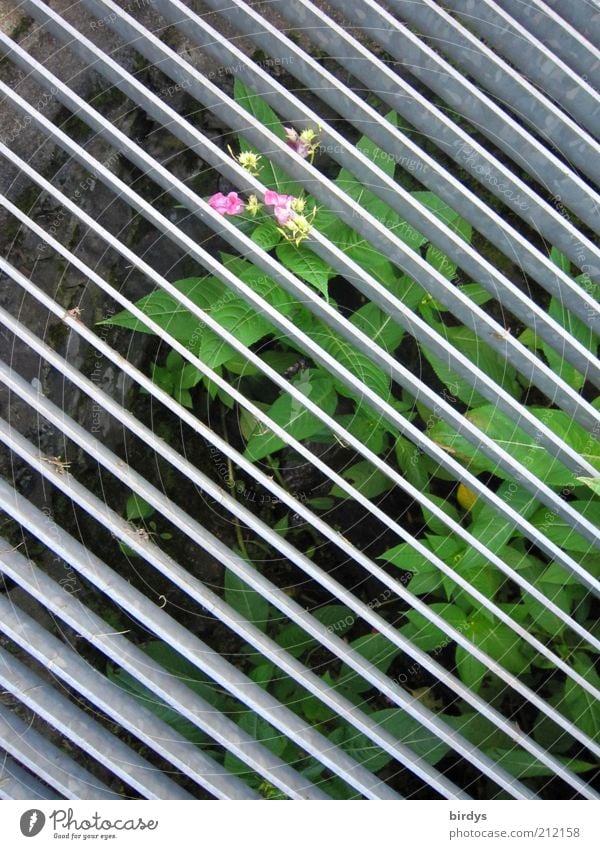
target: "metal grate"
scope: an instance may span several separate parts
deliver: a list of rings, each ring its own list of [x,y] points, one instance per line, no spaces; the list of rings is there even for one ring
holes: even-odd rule
[[[520,457],[464,415],[453,399],[383,346],[206,202],[206,174],[220,173],[221,186],[261,194],[265,187],[228,154],[229,133],[239,133],[425,291],[527,386],[533,399],[562,410],[596,442],[600,420],[593,390],[600,385],[597,354],[572,331],[576,321],[599,334],[597,222],[597,55],[591,23],[566,2],[389,2],[258,4],[160,0],[119,5],[109,0],[82,0],[88,17],[76,17],[67,4],[24,0],[22,9],[35,20],[24,39],[0,33],[0,42],[17,82],[0,82],[4,107],[16,123],[0,145],[9,180],[1,202],[14,243],[1,260],[4,408],[0,436],[9,458],[0,491],[7,535],[0,556],[7,592],[0,597],[0,675],[9,708],[0,703],[1,793],[4,798],[259,798],[275,792],[292,799],[331,799],[334,775],[358,798],[537,798],[545,789],[527,776],[547,776],[548,792],[570,797],[599,798],[589,771],[579,774],[527,724],[527,716],[541,717],[582,761],[595,764],[600,748],[587,720],[600,693],[572,656],[600,646],[591,628],[599,586],[595,566],[600,539],[594,517],[537,476]],[[183,405],[148,376],[149,349],[96,325],[98,303],[109,317],[123,307],[237,405],[360,508],[361,526],[409,547],[462,589],[484,614],[539,659],[539,667],[581,692],[583,721],[515,673],[514,665],[419,597],[382,563],[368,533],[364,546],[344,527],[321,512],[288,480],[249,460],[209,412]],[[303,389],[184,294],[159,255],[163,251],[214,276],[269,320],[278,333],[400,434],[416,459],[429,457],[451,488],[458,481],[545,560],[582,588],[583,619],[507,555],[503,541],[472,533],[468,524],[309,397]],[[573,476],[598,478],[592,451],[572,446],[469,356],[320,231],[318,214],[308,245],[367,303],[372,303]],[[290,398],[294,411],[308,410],[341,445],[391,482],[402,501],[372,499],[315,442],[299,440],[134,302],[158,287]],[[321,147],[495,300],[497,311],[487,311],[462,288],[233,99],[227,82],[233,76],[258,93],[285,122],[320,126]],[[448,538],[457,539],[565,630],[562,653],[428,544],[409,516],[420,508]],[[368,380],[266,300],[219,259],[216,246],[227,243],[390,379],[397,393],[383,397]],[[456,669],[397,626],[412,609],[499,681],[494,698],[465,683]],[[298,638],[316,646],[307,658],[223,596],[218,572],[188,566],[186,549],[267,600],[276,622],[298,625]],[[346,640],[318,614],[325,598],[345,606],[347,617],[428,681],[429,696]],[[502,491],[414,423],[398,401],[401,392],[490,460],[515,489]],[[472,245],[426,206],[407,184],[350,141],[364,133],[421,188],[435,193],[477,231]],[[326,658],[368,683],[362,689],[413,722],[414,734],[399,738],[320,669]],[[265,686],[256,656],[350,728],[343,740]],[[311,550],[283,534],[267,513],[223,484],[234,469],[316,541]],[[124,490],[144,500],[178,536],[180,554],[125,518],[113,497]],[[533,498],[581,541],[576,549],[562,547],[527,508]],[[96,85],[120,93],[118,115],[98,97],[85,96],[75,67],[92,69]],[[149,639],[169,646],[189,671],[179,675],[143,649]],[[459,704],[488,722],[478,743],[457,720]],[[266,551],[260,568],[240,554],[232,529]],[[550,355],[542,359],[511,332],[510,322],[534,334]],[[586,276],[582,285],[548,255],[555,247]],[[64,287],[44,274],[44,256],[58,260]],[[182,436],[153,428],[153,416],[171,416]],[[522,753],[530,767],[519,778],[507,753]],[[188,151],[201,163],[190,177],[178,161]],[[543,305],[556,298],[571,323],[562,323]],[[170,140],[172,155],[157,154],[153,136]],[[226,694],[236,710],[215,708],[214,695]],[[20,367],[20,350],[35,358],[37,371]],[[432,759],[426,746],[446,745],[446,759]],[[400,116],[396,127],[380,114],[389,106]],[[322,592],[311,608],[301,586]],[[374,764],[380,750],[392,757],[383,771]],[[28,152],[25,140],[31,132],[44,146]],[[286,743],[298,749],[293,763],[283,755]],[[138,136],[132,115],[153,132]],[[68,169],[83,176],[73,192]],[[203,445],[204,466],[189,445]],[[99,384],[99,362],[111,381]],[[89,205],[97,191],[105,207]],[[397,617],[382,610],[381,594]]]

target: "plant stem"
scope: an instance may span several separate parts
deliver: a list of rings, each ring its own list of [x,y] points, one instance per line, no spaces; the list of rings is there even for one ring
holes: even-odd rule
[[[250,557],[243,535],[242,527],[237,517],[233,516],[233,521],[236,537],[237,544],[241,555],[248,561],[250,561]],[[237,490],[233,464],[230,457],[227,457],[228,479],[228,484],[234,499],[237,499]],[[229,443],[228,431],[226,420],[226,412],[222,408],[221,415],[224,440]]]

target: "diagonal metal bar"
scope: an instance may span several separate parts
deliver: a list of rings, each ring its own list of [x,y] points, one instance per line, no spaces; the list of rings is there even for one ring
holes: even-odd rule
[[[561,198],[572,211],[594,231],[598,226],[598,195],[588,184],[562,162],[487,95],[480,90],[447,61],[430,48],[374,0],[362,0],[348,9],[341,0],[332,0],[332,5],[338,9],[343,7],[345,16],[364,29],[398,61],[409,68],[411,73],[448,103],[450,107],[464,116],[495,145],[505,152],[513,161]]]
[[[154,767],[72,702],[57,689],[0,647],[0,681],[4,688],[98,761],[110,764],[112,772],[148,799],[191,799],[190,794]],[[102,677],[22,610],[0,595],[0,629],[26,652],[40,661],[52,675],[62,677],[70,667],[69,657],[81,678],[67,676],[67,682],[82,694],[86,693],[85,682]],[[101,708],[111,702],[112,708],[107,712],[120,722],[128,712],[131,717],[138,713],[135,721],[138,732],[146,720],[150,720],[161,735],[175,737],[171,730],[142,709],[118,689],[105,680],[102,690],[95,688],[98,695],[102,692],[102,698],[92,700]],[[218,763],[213,771],[218,775]],[[53,774],[48,771],[47,780]]]
[[[504,4],[504,8],[491,0],[478,0],[476,7],[471,0],[444,0],[445,5],[467,21],[471,29],[478,33],[491,46],[485,49],[480,41],[478,51],[472,50],[478,39],[468,36],[465,29],[445,15],[446,32],[449,37],[444,46],[444,51],[457,60],[459,49],[462,54],[458,61],[492,92],[534,129],[556,142],[556,146],[566,158],[599,183],[600,172],[597,145],[590,146],[588,138],[587,156],[592,156],[594,161],[585,163],[583,132],[572,124],[578,146],[568,142],[565,133],[562,138],[554,133],[552,123],[548,128],[548,117],[552,109],[551,103],[540,95],[536,98],[534,88],[522,82],[520,96],[516,90],[515,82],[521,80],[495,52],[494,48],[569,113],[584,127],[597,137],[600,132],[600,103],[597,93],[587,81],[587,74],[583,77],[579,75],[556,55],[555,51],[511,15]],[[391,7],[400,12],[399,0],[390,0]],[[546,100],[544,112],[538,108],[538,100]],[[562,116],[556,114],[554,123],[558,123]],[[433,3],[428,3],[431,18]],[[494,68],[495,74],[490,73],[490,65]],[[500,67],[505,73],[498,73]]]
[[[92,799],[115,800],[122,798],[86,769],[77,764],[73,758],[67,755],[30,725],[24,722],[16,713],[0,703],[0,746],[39,777],[43,778],[62,795],[71,799]],[[2,774],[5,770],[10,775],[10,771],[5,763],[0,771],[0,793],[2,793]],[[0,670],[4,664],[7,653],[0,648]],[[23,771],[19,778],[20,782],[31,781],[31,777]],[[39,785],[37,792],[50,793],[49,789]],[[29,789],[33,793],[36,786],[35,781]],[[35,798],[32,796],[22,796],[19,798]]]
[[[366,185],[413,226],[425,235],[526,324],[533,324],[536,332],[552,346],[558,346],[568,360],[594,381],[595,364],[591,369],[589,352],[573,352],[565,350],[565,335],[562,328],[550,322],[546,313],[475,250],[433,216],[428,216],[426,210],[387,173],[367,160],[337,132],[234,46],[218,41],[218,34],[200,17],[187,10],[179,0],[159,0],[158,6],[163,14],[216,59],[226,57],[236,68],[236,75],[261,94],[268,103],[286,120],[321,126],[322,147],[344,167],[349,169]],[[331,86],[332,97],[324,99],[339,108],[340,88],[348,100],[352,116],[363,115],[354,125],[367,132],[370,137],[380,137],[384,151],[395,150],[395,155],[401,162],[404,156],[435,173],[435,179],[429,186],[439,194],[440,180],[447,179],[450,191],[446,196],[457,210],[465,210],[461,200],[466,200],[471,213],[469,219],[476,227],[480,225],[481,215],[489,215],[490,209],[404,136],[403,143],[411,147],[402,150],[396,143],[401,134],[378,113],[334,80]],[[565,274],[561,272],[560,298],[565,305],[574,301],[591,326],[600,325],[600,313],[595,302]],[[560,269],[544,259],[544,274],[537,274],[543,286]],[[521,237],[519,251],[530,244]],[[419,168],[419,178],[424,176]]]
[[[0,800],[56,800],[63,797],[29,773],[5,751],[0,748]]]
[[[446,726],[439,718],[365,660],[285,594],[276,588],[238,556],[233,554],[202,527],[194,534],[195,523],[188,519],[190,534],[197,543],[213,553],[253,589],[268,595],[270,602],[333,652],[395,703],[433,732],[510,793],[520,798],[531,798],[534,794],[493,763],[475,747]],[[64,476],[54,476],[48,473],[48,466],[36,460],[33,451],[27,448],[26,441],[13,435],[7,439],[5,426],[0,431],[0,438],[55,485],[73,498],[99,521],[160,570],[203,606],[210,597],[205,587],[188,575],[179,578],[173,563],[149,541],[144,541],[131,532],[131,526],[71,479],[67,482]],[[426,654],[417,650],[398,634],[401,644],[407,652],[451,686],[468,701],[478,703],[481,712],[518,743],[522,744],[522,734],[493,709],[462,685],[453,683],[451,676]],[[13,495],[7,507],[11,515],[20,521],[61,556],[66,555],[71,559],[79,544],[65,535],[58,538],[30,520],[34,508]],[[153,630],[159,629],[164,639],[200,668],[210,650],[190,654],[173,633],[180,633],[175,623],[164,624],[165,613],[155,610]],[[353,602],[351,595],[330,579],[323,584],[334,589],[343,602],[354,607],[359,616],[369,619],[370,609]],[[448,795],[448,780],[435,780],[435,770],[422,764],[413,754],[408,767],[419,774],[433,774],[432,787],[445,787],[442,795]],[[149,602],[127,585],[123,587],[130,608],[136,603],[136,618],[140,618],[138,607],[148,607]],[[87,576],[101,589],[104,585],[104,572],[96,568]],[[135,491],[145,492],[150,500],[156,500],[147,484],[142,490],[135,479],[128,482]],[[110,592],[117,601],[120,597],[118,577],[111,576]],[[279,647],[271,659],[281,667],[285,660]],[[373,621],[381,621],[387,636],[392,630],[377,616]],[[86,555],[98,567],[98,560],[88,551]],[[232,687],[226,677],[220,680],[227,689]],[[264,639],[260,643],[260,651],[267,651]],[[224,610],[222,603],[213,610]],[[541,749],[541,758],[548,757]],[[0,488],[6,489],[6,484],[0,483]],[[74,555],[80,567],[83,563]],[[305,686],[311,687],[309,677]],[[527,737],[523,745],[530,745]]]
[[[409,87],[403,79],[385,64],[371,51],[350,35],[330,17],[307,0],[300,0],[294,4],[285,7],[285,14],[288,19],[301,26],[313,42],[334,55],[337,61],[386,103],[409,121],[425,138],[430,140],[455,162],[537,232],[541,233],[549,244],[557,246],[579,267],[596,280],[600,279],[600,266],[596,246],[575,227],[567,213],[562,213],[562,194],[559,207],[546,202],[537,193],[470,135],[414,88]],[[516,256],[527,260],[527,253],[520,250]],[[232,0],[236,7],[241,6],[241,0]],[[295,65],[296,73],[305,73],[304,67],[299,71]],[[234,13],[229,8],[228,18]],[[207,0],[216,4],[219,0]],[[252,37],[258,40],[260,33]]]
[[[595,43],[591,39],[592,35],[588,17],[593,13],[591,9],[586,21],[585,31],[578,31],[575,26],[566,20],[569,14],[566,5],[585,10],[585,2],[574,4],[562,4],[563,18],[547,3],[540,0],[499,0],[498,7],[509,14],[548,47],[571,68],[598,90],[600,86],[600,51]]]
[[[444,467],[453,472],[499,511],[523,528],[529,527],[518,513],[502,502],[475,477],[467,472],[447,454],[408,422],[371,390],[362,383],[361,388],[363,399],[367,398],[375,409],[403,432],[407,433],[419,447],[426,446],[426,450]],[[208,256],[204,261],[223,279],[234,287],[242,296],[269,316],[271,320],[292,338],[298,339],[312,357],[338,376],[355,391],[357,379],[297,329],[293,324],[272,308],[226,269]],[[568,515],[570,522],[576,530],[588,526],[584,534],[594,543],[599,543],[596,529],[577,514],[563,501],[526,470],[524,474],[518,473],[517,480],[529,485],[539,497],[545,491],[550,504],[558,515]],[[21,160],[4,147],[4,155],[12,161],[17,161],[20,168],[56,197],[78,217],[89,222],[93,229],[98,230],[98,226],[75,205]],[[555,560],[577,574],[586,585],[590,586],[595,583],[586,572],[556,546],[540,536],[538,531],[533,531],[533,537]],[[486,439],[479,430],[473,428],[456,413],[453,408],[437,395],[434,408],[441,415],[447,408],[452,419],[458,419],[458,427],[469,432],[476,431],[478,447],[484,448]],[[169,283],[163,287],[202,321],[206,323],[206,315]],[[200,253],[194,242],[171,225],[163,216],[159,216],[160,223],[169,231],[176,229],[176,238],[186,245],[191,252]],[[492,456],[507,455],[492,442]],[[317,305],[328,314],[325,303],[317,299]],[[145,209],[148,205],[138,197],[139,205]],[[384,363],[395,363],[390,357],[383,357]],[[426,394],[431,394],[425,385],[419,382]],[[301,402],[308,406],[309,401],[305,399]],[[514,464],[509,460],[511,469]],[[544,427],[540,422],[540,430]]]

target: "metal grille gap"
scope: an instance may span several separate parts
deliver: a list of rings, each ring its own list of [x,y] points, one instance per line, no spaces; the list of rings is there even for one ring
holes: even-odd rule
[[[589,771],[579,774],[518,719],[532,710],[585,762],[597,762],[600,744],[587,722],[518,677],[508,656],[497,656],[421,598],[282,479],[252,462],[209,421],[161,389],[133,353],[117,350],[86,314],[65,306],[57,289],[46,286],[37,262],[9,254],[0,260],[1,288],[14,290],[66,333],[66,345],[53,345],[26,309],[0,306],[1,333],[33,352],[61,382],[65,405],[57,404],[10,361],[0,363],[0,381],[8,397],[0,435],[14,470],[27,469],[44,494],[69,508],[52,517],[12,479],[0,481],[1,510],[22,530],[25,546],[0,541],[0,567],[8,591],[0,596],[0,681],[13,709],[0,703],[1,798],[260,799],[267,788],[291,799],[332,799],[329,775],[342,779],[357,799],[471,798],[482,780],[491,798],[538,798],[526,776],[547,775],[566,797],[599,798]],[[600,281],[598,229],[598,57],[591,24],[568,4],[538,1],[399,0],[259,5],[173,0],[119,5],[111,0],[81,0],[92,17],[86,32],[61,5],[25,0],[22,7],[44,34],[50,58],[73,52],[134,110],[142,112],[238,191],[262,194],[264,185],[230,157],[226,144],[169,104],[171,89],[179,89],[232,133],[239,133],[428,293],[529,386],[534,397],[565,412],[597,442],[600,412],[591,399],[600,382],[597,354],[539,304],[556,298],[569,318],[600,334],[594,283]],[[46,117],[42,103],[0,80],[3,103],[106,191],[107,204],[126,204],[151,231],[252,306],[306,357],[324,369],[451,480],[460,483],[497,516],[499,532],[508,523],[567,580],[583,587],[582,605],[597,606],[600,536],[594,519],[538,477],[510,450],[459,411],[453,403],[207,203],[169,158],[160,158],[78,91],[78,80],[51,71],[23,41],[0,32],[0,43],[10,66],[76,117],[86,133]],[[5,137],[0,148],[5,167],[99,244],[97,266],[9,191],[0,202],[15,232],[40,241],[91,289],[135,319],[364,511],[362,522],[383,529],[456,584],[495,623],[524,644],[545,670],[582,694],[582,712],[593,711],[600,690],[572,657],[600,645],[593,630],[509,557],[499,536],[480,537],[397,468],[177,288],[104,216],[90,214],[80,193],[68,194],[59,168],[52,177]],[[116,283],[103,270],[107,255],[188,311],[302,410],[438,524],[558,623],[570,652],[561,652],[519,620],[510,604],[497,602],[383,502],[367,497],[313,442],[301,442],[137,305],[127,280]],[[221,591],[200,578],[100,497],[115,481],[142,499],[188,543],[267,600],[275,615],[367,683],[381,701],[410,718],[426,737],[448,746],[449,760],[432,761],[415,736],[401,740],[333,682],[224,600]],[[599,478],[590,455],[562,437],[319,230],[318,214],[307,246],[392,320],[574,477]],[[444,692],[450,712],[370,661],[276,582],[268,569],[256,567],[155,483],[149,457],[245,534],[350,611],[351,620],[387,641]],[[282,120],[299,128],[319,125],[322,148],[495,299],[500,312],[492,314],[233,99],[200,68],[196,57],[208,57],[262,96]],[[102,388],[70,353],[88,349],[153,409],[168,411],[174,421],[323,541],[311,557],[228,488],[157,433],[123,394]],[[211,247],[190,236],[189,222],[199,223],[264,273],[388,377],[397,394],[386,398],[235,274]],[[402,392],[483,454],[528,502],[532,497],[582,542],[576,549],[561,547],[531,515],[418,427],[395,401]],[[500,683],[497,698],[486,697],[390,621],[362,592],[368,580],[404,611],[415,611]],[[197,635],[194,622],[216,622],[228,639],[241,642],[348,725],[350,736],[342,741],[271,693],[240,659]],[[426,190],[434,192],[498,252],[498,263],[464,239],[346,137],[362,132]],[[450,719],[457,704],[465,704],[531,765],[522,776]],[[214,707],[208,691],[228,693],[238,712],[251,711],[320,768],[311,771],[289,763],[269,739]],[[143,565],[145,586],[133,585],[115,566],[113,554],[72,527],[107,532]],[[142,633],[171,647],[204,680],[204,691],[167,670],[138,645]],[[100,490],[77,467],[47,453],[13,408],[60,435],[65,451],[95,471]],[[122,430],[119,445],[104,444],[67,399],[75,393]],[[36,542],[90,589],[80,599],[37,561]],[[159,91],[121,58],[124,46],[171,81]],[[547,361],[525,346],[497,316],[510,317],[544,343]],[[328,546],[361,577],[348,582],[319,559]],[[548,257],[547,245],[557,247],[590,281],[584,287]],[[145,695],[146,704],[103,672],[107,665],[127,675]],[[392,756],[386,771],[370,768],[364,747]],[[368,92],[401,117],[397,128],[372,105]],[[129,445],[146,446],[148,468],[130,461]],[[138,187],[138,173],[161,190],[155,203]],[[271,69],[284,61],[295,86],[283,85]],[[114,630],[116,612],[130,617],[132,629]],[[98,139],[114,152],[104,161],[92,151]],[[118,160],[131,164],[130,181],[114,172]],[[461,782],[455,763],[469,764],[469,780]],[[327,117],[306,105],[313,92]],[[171,604],[167,585],[188,607]],[[505,269],[512,263],[523,272],[519,281]],[[562,358],[565,369],[552,368],[552,355]],[[185,217],[160,211],[185,209]]]

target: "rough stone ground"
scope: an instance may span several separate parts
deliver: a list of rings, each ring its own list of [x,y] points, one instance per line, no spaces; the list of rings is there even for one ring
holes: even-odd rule
[[[198,272],[180,250],[134,215],[128,204],[116,198],[99,180],[88,180],[88,173],[59,148],[48,142],[44,132],[25,122],[23,114],[3,97],[0,112],[0,140],[70,198],[78,197],[81,207],[171,280]],[[14,5],[16,0],[0,0],[0,28],[84,99],[98,107],[103,114],[160,160],[168,160],[168,167],[203,195],[214,191],[214,176],[208,176],[205,165],[114,89],[107,90],[104,78]],[[0,192],[108,281],[125,286],[132,300],[148,291],[148,283],[128,267],[124,259],[106,248],[104,241],[77,223],[50,195],[41,192],[7,160],[0,157]],[[80,308],[82,322],[91,327],[108,314],[115,303],[0,207],[0,254],[26,277],[33,276],[36,283],[65,309]],[[37,108],[129,184],[136,177],[135,187],[155,203],[199,242],[206,242],[209,232],[197,221],[183,220],[183,211],[159,196],[157,190],[108,144],[89,131],[11,61],[0,59],[0,80]],[[0,325],[0,357],[60,408],[98,436],[106,445],[122,450],[123,427],[44,363],[21,339]],[[106,361],[96,362],[85,344],[8,278],[0,274],[0,307],[21,321],[113,397],[126,398],[130,383]],[[124,47],[109,27],[89,27],[93,19],[83,5],[66,0],[48,0],[50,6],[132,72],[140,72],[145,83],[161,91],[167,103],[182,114],[192,108],[188,96],[154,68],[146,68],[134,50]],[[78,474],[85,471],[85,456],[66,443],[61,433],[37,417],[29,407],[0,387],[0,415],[30,440],[43,455],[76,459]],[[13,482],[19,491],[51,518],[61,507],[52,488],[0,446],[0,475]],[[152,338],[124,331],[121,335],[111,332],[109,341],[137,365],[147,357]],[[170,45],[182,53],[204,74],[214,69],[214,61],[200,53],[173,29],[170,34]],[[70,572],[70,566],[36,545],[26,547],[39,565],[59,580]],[[45,610],[15,586],[10,589],[12,600],[56,633],[57,627]],[[221,139],[225,129],[203,110],[193,119],[211,139]],[[165,24],[150,4],[134,3],[136,17],[152,29]],[[12,545],[20,541],[12,523],[4,521],[0,511],[0,535],[8,534]],[[218,580],[215,564],[206,560],[198,567],[211,584]],[[231,86],[231,79],[225,74],[216,78],[217,85]],[[236,38],[236,44],[250,54],[255,48]],[[61,746],[65,742],[46,727],[45,732]],[[24,713],[39,728],[45,727],[38,717]],[[229,31],[222,21],[218,24],[225,37]],[[16,708],[14,700],[1,697]],[[96,471],[88,465],[89,476]]]

